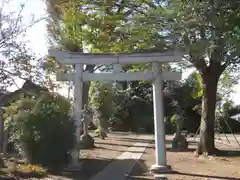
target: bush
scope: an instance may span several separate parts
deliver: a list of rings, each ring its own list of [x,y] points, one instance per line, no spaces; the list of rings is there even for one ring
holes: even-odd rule
[[[39,163],[45,166],[49,166],[55,168],[64,164],[68,162],[68,151],[72,148],[74,136],[73,135],[73,125],[67,114],[58,110],[54,104],[43,104],[43,106],[40,113],[36,115],[31,117],[29,120],[33,122],[37,131],[38,131],[40,136],[37,145],[36,143],[36,148],[33,153],[32,159],[33,163]]]
[[[39,164],[51,169],[56,169],[60,168],[68,162],[68,153],[73,146],[73,142],[74,138],[73,131],[74,129],[72,121],[70,119],[70,103],[66,100],[60,96],[54,97],[49,97],[43,100],[38,107],[38,110],[34,113],[32,113],[24,118],[17,119],[17,123],[11,123],[11,130],[12,128],[11,138],[15,145],[19,151],[24,153],[30,163]]]
[[[38,178],[42,178],[48,176],[48,172],[47,169],[40,167],[42,166],[27,164],[16,164],[16,167],[13,169],[8,168],[4,168],[0,170],[0,175],[1,175],[0,179],[10,179],[8,178],[15,179],[25,179]]]
[[[47,170],[39,166],[35,165],[28,164],[26,165],[20,164],[16,166],[16,170],[13,172],[12,172],[15,176],[25,178],[32,178],[30,177],[38,178],[42,178],[47,176],[48,175]]]

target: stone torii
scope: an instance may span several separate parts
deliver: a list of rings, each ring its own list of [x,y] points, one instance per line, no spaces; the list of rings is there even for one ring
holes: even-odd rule
[[[67,74],[63,73],[57,75],[57,80],[62,81],[74,81],[74,119],[76,127],[76,138],[78,143],[80,139],[80,129],[81,131],[80,123],[81,117],[82,101],[83,81],[100,81],[105,80],[112,81],[128,81],[151,80],[153,81],[153,95],[154,117],[155,143],[155,149],[156,163],[152,165],[151,170],[159,172],[168,172],[171,168],[167,165],[165,141],[164,120],[164,114],[163,95],[162,91],[163,85],[163,80],[181,80],[181,73],[177,72],[167,72],[169,71],[160,72],[161,66],[164,63],[180,61],[183,57],[183,53],[178,51],[164,52],[160,53],[156,52],[140,53],[122,53],[116,54],[112,53],[102,54],[96,54],[72,52],[68,52],[58,51],[54,49],[49,49],[49,56],[55,57],[57,61],[63,64],[70,65],[75,65],[75,72]],[[152,70],[145,72],[120,72],[120,68],[117,72],[109,73],[95,73],[83,72],[83,66],[87,64],[97,65],[98,64],[118,64],[116,65],[125,64],[133,64],[135,63],[152,63]],[[79,153],[77,147],[73,154],[73,164],[77,164],[79,157]]]

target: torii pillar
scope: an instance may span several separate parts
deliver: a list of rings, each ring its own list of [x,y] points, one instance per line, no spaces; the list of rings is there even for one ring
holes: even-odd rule
[[[181,73],[173,72],[160,72],[161,64],[168,62],[173,62],[181,60],[183,53],[181,52],[150,53],[122,53],[117,55],[109,53],[105,54],[71,53],[73,52],[61,52],[53,50],[49,50],[49,56],[55,56],[58,61],[64,64],[70,64],[75,65],[75,73],[65,74],[61,74],[60,80],[65,81],[74,81],[75,85],[75,91],[74,89],[75,99],[74,111],[75,117],[74,119],[77,126],[76,135],[77,142],[80,136],[78,123],[80,119],[81,115],[82,103],[82,85],[83,81],[99,81],[103,80],[116,81],[130,81],[149,80],[153,80],[153,96],[154,116],[155,138],[155,151],[156,163],[150,168],[154,172],[161,172],[163,173],[171,171],[171,167],[167,165],[165,141],[164,122],[163,90],[163,80],[181,80]],[[152,71],[144,72],[111,73],[93,73],[83,72],[83,64],[130,64],[133,63],[152,63]],[[73,155],[73,164],[77,165],[79,156],[78,155],[78,148],[75,148]]]
[[[166,172],[171,171],[171,167],[167,165],[166,154],[165,138],[164,121],[164,106],[163,85],[163,81],[161,73],[159,73],[160,67],[161,69],[161,64],[157,62],[153,62],[152,65],[152,71],[154,75],[155,79],[154,78],[152,83],[153,87],[153,100],[154,118],[154,122],[155,142],[155,153],[156,161],[154,165],[153,164],[150,170],[154,172]]]

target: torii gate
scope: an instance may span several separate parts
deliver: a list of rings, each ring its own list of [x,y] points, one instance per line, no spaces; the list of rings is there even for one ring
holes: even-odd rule
[[[167,72],[169,71],[160,72],[161,65],[162,63],[179,61],[182,59],[183,53],[177,51],[160,53],[156,52],[152,53],[125,53],[115,54],[111,53],[105,54],[92,54],[88,53],[66,52],[57,51],[53,49],[49,49],[49,56],[55,57],[57,61],[61,63],[71,65],[75,65],[75,72],[68,74],[58,74],[58,80],[65,81],[74,81],[74,119],[76,127],[76,138],[78,143],[80,139],[80,129],[81,131],[80,122],[81,117],[82,101],[83,81],[99,81],[103,80],[116,81],[130,81],[149,80],[153,80],[153,95],[154,117],[155,141],[155,148],[156,164],[152,165],[152,171],[164,172],[170,169],[167,165],[166,154],[165,140],[164,123],[164,114],[163,95],[162,91],[163,85],[163,80],[181,80],[181,73],[177,72]],[[95,73],[83,72],[83,66],[86,64],[90,64],[94,65],[99,64],[130,64],[133,63],[152,63],[152,71],[142,72],[119,72],[121,71],[110,73]],[[79,154],[76,148],[73,159],[76,164],[79,158]]]

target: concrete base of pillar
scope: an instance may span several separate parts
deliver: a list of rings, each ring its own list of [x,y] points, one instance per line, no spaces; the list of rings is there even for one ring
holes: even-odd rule
[[[81,171],[81,170],[83,166],[83,164],[82,163],[78,161],[76,161],[72,162],[72,163],[68,165],[69,166],[65,168],[64,171],[67,172],[77,172]]]
[[[159,173],[163,174],[162,173],[164,174],[165,173],[171,173],[172,171],[171,166],[168,165],[164,166],[155,164],[153,165],[152,165],[150,169],[151,173],[157,174]]]
[[[72,152],[71,154],[71,158],[70,163],[64,170],[64,171],[69,172],[77,172],[81,170],[83,165],[82,164],[79,160],[79,149],[76,147],[75,147]]]
[[[158,174],[154,175],[154,180],[167,180],[167,177],[164,175],[163,175]]]

